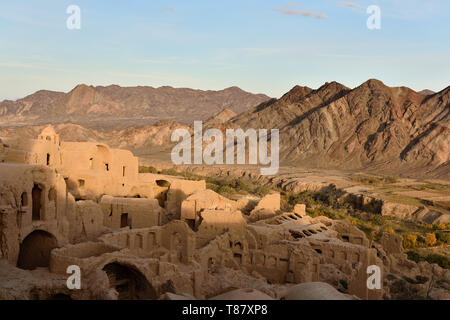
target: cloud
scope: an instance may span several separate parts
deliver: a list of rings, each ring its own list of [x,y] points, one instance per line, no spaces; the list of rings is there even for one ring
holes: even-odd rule
[[[322,13],[317,13],[313,11],[309,10],[301,10],[291,7],[298,4],[295,3],[295,4],[291,2],[288,7],[282,6],[272,9],[275,11],[277,11],[289,16],[296,16],[311,17],[319,19],[326,19],[329,17],[328,16]]]
[[[354,3],[349,1],[342,1],[338,3],[340,4],[340,5],[353,8],[357,8],[360,7],[359,4]]]

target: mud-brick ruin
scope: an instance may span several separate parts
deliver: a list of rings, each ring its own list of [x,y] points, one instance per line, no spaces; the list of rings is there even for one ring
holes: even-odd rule
[[[387,234],[382,246],[371,244],[363,232],[350,224],[322,217],[312,218],[305,214],[305,205],[299,203],[293,212],[280,212],[280,194],[270,194],[253,205],[250,199],[230,200],[206,188],[205,181],[190,181],[171,176],[138,173],[138,159],[129,151],[112,149],[102,143],[62,142],[51,126],[47,127],[36,139],[27,141],[10,139],[0,140],[0,299],[183,299],[236,298],[269,299],[313,297],[351,299],[379,299],[390,295],[387,289],[371,290],[367,288],[367,266],[376,264],[384,272],[408,272],[411,276],[425,272],[438,273],[440,277],[449,277],[445,270],[421,266],[406,260],[402,252],[401,237]],[[67,286],[67,268],[73,264],[81,268],[81,290],[70,290]],[[344,286],[346,295],[336,291]]]

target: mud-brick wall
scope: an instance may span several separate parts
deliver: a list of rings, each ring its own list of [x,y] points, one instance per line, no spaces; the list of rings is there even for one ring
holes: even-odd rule
[[[17,209],[9,207],[0,207],[0,259],[6,259],[9,263],[14,264],[17,262],[20,248],[17,240],[19,237],[19,228],[17,222]]]

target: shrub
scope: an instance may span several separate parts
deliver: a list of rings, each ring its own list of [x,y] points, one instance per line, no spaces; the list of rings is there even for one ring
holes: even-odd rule
[[[450,245],[450,232],[437,232],[436,235],[436,237],[439,243],[441,243],[445,244]]]
[[[381,182],[381,181],[379,178],[370,176],[358,175],[353,177],[352,176],[352,180],[366,184],[377,184]]]
[[[139,166],[139,173],[154,173],[154,174],[158,173],[158,170],[152,166]]]
[[[443,268],[448,269],[450,269],[450,259],[445,256],[438,254],[430,254],[425,257],[425,261],[432,264],[434,263],[437,264]]]
[[[408,259],[417,262],[425,261],[432,264],[434,263],[445,269],[449,269],[450,267],[450,259],[445,256],[438,254],[430,254],[426,256],[423,256],[418,253],[413,251],[408,251],[407,254]]]
[[[183,175],[183,174],[179,172],[172,168],[168,169],[165,169],[161,170],[161,174],[174,176],[178,176]]]
[[[229,187],[233,188],[238,191],[252,192],[252,186],[248,184],[247,184],[241,179],[235,178],[237,179],[233,179],[229,184]]]
[[[270,188],[265,186],[257,186],[255,190],[253,191],[257,194],[261,196],[265,196],[266,195],[270,192]]]
[[[382,226],[386,223],[387,217],[379,214],[370,214],[368,219],[376,225]]]
[[[213,191],[217,193],[219,188],[219,186],[215,184],[211,183],[207,183],[206,186],[206,188]]]
[[[387,176],[383,178],[383,181],[386,183],[396,183],[398,182],[398,178],[394,176]]]
[[[237,192],[232,188],[228,186],[219,186],[217,190],[217,194],[218,193],[222,195],[231,195]]]
[[[384,229],[385,234],[386,233],[395,234],[395,232],[393,228],[392,227],[388,227]]]
[[[310,208],[316,205],[316,202],[312,196],[311,193],[307,192],[301,192],[303,193],[295,194],[290,194],[288,197],[288,203],[293,206],[296,204],[300,203],[304,203],[306,206]]]
[[[425,244],[425,238],[422,234],[418,234],[417,236],[417,240],[416,245],[420,246],[424,246]]]
[[[424,259],[421,255],[416,252],[412,251],[408,251],[407,253],[407,257],[408,259],[413,261],[417,263],[421,261],[424,261]]]

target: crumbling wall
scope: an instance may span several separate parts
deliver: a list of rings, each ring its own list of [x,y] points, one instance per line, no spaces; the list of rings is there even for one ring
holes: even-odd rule
[[[78,201],[75,203],[76,211],[76,215],[80,217],[82,230],[78,238],[82,237],[83,241],[93,240],[100,236],[103,233],[107,231],[103,224],[104,216],[103,212],[98,204],[90,200],[86,201]]]
[[[320,241],[320,239],[309,239],[310,245],[320,256],[321,264],[333,264],[342,272],[347,275],[348,283],[348,292],[357,296],[362,299],[377,299],[381,298],[382,290],[369,290],[367,287],[367,267],[371,265],[376,265],[383,269],[383,262],[377,256],[377,250],[348,242],[343,242],[336,239],[330,239],[327,241]]]
[[[197,247],[202,247],[215,238],[215,237],[228,231],[234,232],[243,235],[246,227],[246,222],[240,211],[214,210],[207,210],[200,211],[200,217],[198,221],[198,225],[196,227]]]
[[[103,213],[103,217],[104,225],[112,229],[118,229],[126,227],[135,228],[146,228],[161,225],[167,222],[166,214],[164,209],[160,207],[158,202],[156,199],[134,198],[126,198],[107,196],[103,196],[100,203]]]
[[[189,263],[193,260],[193,256],[195,248],[195,234],[184,221],[172,221],[167,224],[163,227],[162,238],[162,245],[170,251],[170,260],[173,262]]]
[[[18,240],[20,231],[19,227],[17,224],[17,209],[13,208],[10,206],[5,206],[4,204],[0,206],[0,259],[6,259],[10,263],[15,265],[17,261],[19,254],[19,244]]]
[[[18,259],[20,246],[27,236],[39,229],[57,237],[59,245],[69,242],[66,213],[65,183],[61,176],[57,174],[51,169],[45,166],[36,166],[17,164],[0,164],[0,169],[2,184],[0,192],[0,206],[3,212],[1,219],[2,223],[2,245],[4,249],[2,255],[9,258],[7,260],[16,265]]]
[[[261,199],[257,205],[251,212],[249,217],[250,221],[255,221],[269,217],[274,215],[280,211],[280,193],[274,193],[265,196]]]
[[[181,215],[181,203],[188,197],[195,192],[202,191],[206,189],[206,181],[195,181],[181,180],[175,179],[170,181],[171,185],[167,195],[167,203],[166,208],[169,215],[169,219],[180,219]]]
[[[393,234],[385,232],[384,232],[380,240],[380,242],[383,248],[386,252],[386,253],[390,255],[393,254],[399,254],[403,253],[403,239],[401,235]]]
[[[366,236],[364,232],[360,230],[349,222],[344,220],[337,220],[333,222],[331,229],[338,231],[338,237],[340,240],[354,244],[361,245],[367,247],[369,246],[369,241]]]

